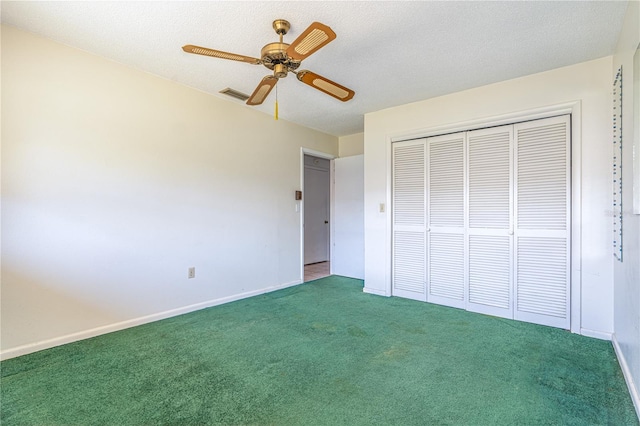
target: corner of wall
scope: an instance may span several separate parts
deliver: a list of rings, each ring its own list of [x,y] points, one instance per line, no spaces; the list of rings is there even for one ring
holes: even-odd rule
[[[640,419],[640,393],[638,390],[638,384],[634,382],[629,365],[622,349],[614,333],[612,336],[612,342],[615,352],[620,364],[629,392],[637,414]]]
[[[344,136],[339,137],[338,143],[338,147],[339,157],[355,156],[356,155],[364,154],[364,133],[358,133],[350,135]]]
[[[634,74],[634,56],[640,54],[635,52],[640,44],[640,1],[629,1],[624,19],[623,26],[616,47],[612,62],[611,76],[612,80],[620,66],[623,70],[622,117],[622,170],[623,194],[622,198],[623,212],[623,262],[614,261],[613,281],[614,287],[614,331],[612,342],[637,413],[640,419],[640,289],[637,284],[640,280],[640,215],[633,214],[634,191],[638,191],[632,185],[634,180],[633,143],[639,143],[640,135],[634,134],[634,118],[640,114],[639,105],[634,105],[634,95],[640,88],[634,86],[638,84],[639,79]]]

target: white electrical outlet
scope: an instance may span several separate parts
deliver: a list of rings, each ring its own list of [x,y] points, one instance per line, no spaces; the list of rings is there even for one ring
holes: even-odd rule
[[[189,267],[188,270],[188,279],[195,278],[195,267]]]

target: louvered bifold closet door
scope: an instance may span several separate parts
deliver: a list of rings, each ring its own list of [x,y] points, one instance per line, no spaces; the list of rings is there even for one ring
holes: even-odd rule
[[[515,319],[568,329],[570,325],[570,124],[569,115],[518,124],[514,126],[515,146],[515,178],[516,182],[515,201]]]
[[[428,237],[428,269],[427,284],[428,292],[427,301],[460,308],[465,308],[465,216],[464,212],[465,198],[465,132],[456,134],[427,138],[428,161],[427,208],[428,225],[427,229]]]
[[[392,291],[393,295],[417,300],[426,301],[426,202],[425,198],[426,182],[426,158],[425,139],[413,141],[397,142],[393,144],[393,156],[392,209],[393,213],[392,272]]]
[[[513,242],[512,221],[513,202],[512,197],[513,125],[467,132],[467,149],[468,233],[467,284],[468,310],[513,319],[512,274],[512,246]]]

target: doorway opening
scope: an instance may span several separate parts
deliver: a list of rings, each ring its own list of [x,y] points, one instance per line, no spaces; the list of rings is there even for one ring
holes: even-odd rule
[[[302,199],[303,209],[303,256],[304,274],[303,278],[305,282],[321,278],[330,275],[330,219],[331,181],[331,159],[326,157],[304,152],[303,157],[303,195]]]

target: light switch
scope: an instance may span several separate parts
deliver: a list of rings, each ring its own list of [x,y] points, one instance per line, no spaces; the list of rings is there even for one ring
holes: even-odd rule
[[[379,211],[380,213],[384,213],[385,211],[385,203],[380,203],[379,206]]]

